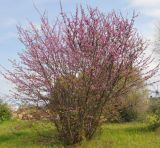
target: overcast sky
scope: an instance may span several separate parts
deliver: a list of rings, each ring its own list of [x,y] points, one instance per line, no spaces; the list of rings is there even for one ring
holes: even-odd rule
[[[4,66],[9,69],[11,66],[8,59],[18,59],[17,52],[24,48],[22,44],[18,41],[17,37],[16,24],[20,24],[25,27],[27,26],[27,20],[31,21],[38,25],[40,21],[39,20],[39,16],[37,12],[34,7],[34,3],[38,9],[42,12],[46,10],[51,21],[53,21],[60,11],[59,4],[59,0],[0,0],[1,4],[0,5],[0,64]],[[106,13],[112,10],[121,11],[123,14],[130,13],[134,10],[139,14],[139,16],[136,21],[136,26],[139,32],[146,38],[152,40],[154,39],[156,25],[160,18],[160,0],[61,0],[64,9],[67,13],[74,12],[75,8],[77,4],[88,5],[94,7],[98,7],[102,11]],[[0,78],[0,95],[8,92],[11,86],[1,75]]]

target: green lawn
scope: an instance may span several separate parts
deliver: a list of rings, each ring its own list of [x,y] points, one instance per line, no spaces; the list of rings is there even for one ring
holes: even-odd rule
[[[89,141],[82,142],[81,145],[75,146],[73,147],[82,148],[160,148],[160,131],[152,132],[147,130],[146,125],[142,123],[128,123],[124,124],[106,124],[102,126],[101,134],[97,133],[93,140]],[[53,135],[54,137],[55,131],[54,127],[53,129],[52,127],[51,129],[52,125],[48,123],[43,124],[43,127],[41,123],[36,123],[31,125],[31,123],[26,121],[17,121],[13,120],[15,121],[9,121],[1,123],[0,124],[0,148],[41,148],[52,147],[59,148],[64,147],[59,143],[58,143],[53,140],[55,138],[47,138],[48,135]],[[40,128],[39,132],[36,130]],[[41,135],[43,132],[43,136]]]

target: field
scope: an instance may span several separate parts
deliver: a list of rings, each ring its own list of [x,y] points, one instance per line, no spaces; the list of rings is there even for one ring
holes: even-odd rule
[[[97,133],[93,140],[89,141],[85,141],[81,143],[81,145],[74,146],[74,147],[81,148],[159,148],[160,146],[160,131],[152,132],[148,130],[147,131],[146,125],[143,123],[126,123],[124,124],[105,124],[103,125],[100,133]],[[0,148],[47,148],[52,147],[59,148],[63,147],[62,144],[58,143],[57,140],[53,141],[54,138],[50,138],[51,135],[55,136],[55,129],[50,127],[52,127],[52,125],[48,123],[46,124],[36,123],[32,124],[31,122],[25,121],[18,121],[14,120],[12,121],[8,121],[1,123],[0,124]],[[37,132],[37,129],[41,129],[39,130]],[[43,137],[42,135],[43,132]]]

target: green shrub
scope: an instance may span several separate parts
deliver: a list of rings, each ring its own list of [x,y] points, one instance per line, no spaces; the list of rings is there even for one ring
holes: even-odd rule
[[[148,111],[148,113],[152,113],[157,115],[160,116],[160,98],[151,98],[149,103],[150,103]]]
[[[104,116],[106,117],[106,121],[109,122],[128,122],[136,120],[142,120],[146,117],[144,117],[148,108],[148,97],[147,90],[143,89],[138,89],[140,90],[134,89],[132,89],[132,91],[125,95],[125,96],[113,99],[112,100],[107,102],[107,104],[104,109]]]
[[[160,127],[160,117],[158,115],[154,114],[151,114],[147,115],[147,120],[148,128],[152,130],[154,130]]]
[[[3,103],[0,103],[0,121],[5,121],[10,119],[11,117],[11,111],[8,105]]]
[[[147,121],[149,129],[154,130],[160,127],[160,99],[158,98],[152,98],[151,100],[150,98],[149,104],[149,108],[147,114],[148,112]]]

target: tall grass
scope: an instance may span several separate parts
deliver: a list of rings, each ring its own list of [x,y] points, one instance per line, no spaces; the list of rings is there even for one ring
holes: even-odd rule
[[[126,123],[124,124],[104,124],[102,127],[100,132],[96,133],[96,136],[90,141],[83,141],[80,145],[76,145],[72,147],[83,148],[159,148],[160,146],[160,133],[157,129],[156,133],[147,129],[147,125],[144,123]],[[28,121],[13,120],[11,121],[6,121],[0,124],[0,148],[9,148],[13,147],[20,148],[51,148],[49,147],[62,148],[62,144],[57,142],[54,138],[50,140],[50,137],[55,135],[56,133],[55,129],[54,129],[50,123],[45,123],[45,127],[40,124],[42,123],[38,122],[33,124],[32,123]],[[37,129],[39,129],[39,132],[37,132]]]

